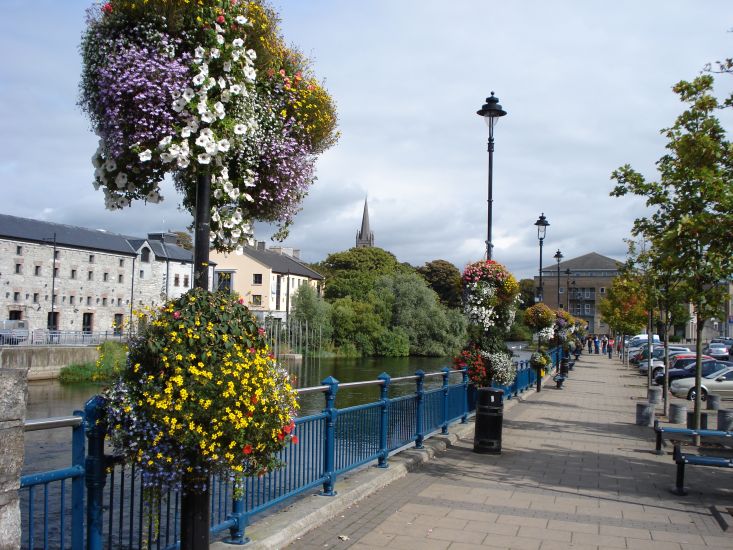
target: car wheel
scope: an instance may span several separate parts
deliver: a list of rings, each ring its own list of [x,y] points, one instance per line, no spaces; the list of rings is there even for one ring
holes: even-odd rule
[[[691,401],[695,401],[695,394],[696,396],[695,388],[692,388],[688,393],[687,399]],[[708,392],[704,389],[706,388],[701,388],[701,401],[706,401],[707,393]]]
[[[663,374],[664,370],[663,368],[659,367],[658,367],[653,370],[653,378],[657,378],[659,376]]]

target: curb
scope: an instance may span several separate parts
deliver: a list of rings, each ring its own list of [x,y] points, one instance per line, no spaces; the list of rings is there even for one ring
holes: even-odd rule
[[[446,435],[437,434],[424,441],[424,449],[408,448],[392,456],[389,460],[389,466],[385,469],[369,466],[338,478],[336,485],[337,495],[332,497],[326,497],[315,494],[297,497],[295,501],[282,510],[271,514],[247,527],[246,534],[252,540],[245,547],[251,550],[277,550],[295,542],[299,537],[341,514],[346,510],[393,482],[404,477],[410,472],[433,459],[437,453],[444,451],[461,439],[472,439],[474,430],[473,418],[466,424],[454,424],[450,433]],[[504,411],[510,410],[518,403],[526,400],[527,396],[535,394],[537,389],[532,388],[504,403]],[[210,550],[235,550],[243,546],[219,542],[210,544]],[[546,374],[543,383],[551,377]]]

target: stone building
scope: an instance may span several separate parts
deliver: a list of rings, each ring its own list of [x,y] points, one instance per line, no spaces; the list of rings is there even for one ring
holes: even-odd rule
[[[192,253],[174,244],[175,235],[160,233],[151,234],[144,238],[132,237],[96,230],[0,214],[0,315],[4,319],[28,319],[30,330],[45,329],[67,331],[122,331],[134,310],[146,306],[156,306],[187,291],[192,283]]]
[[[571,314],[587,321],[589,332],[594,333],[605,334],[610,332],[609,326],[602,321],[598,308],[598,304],[610,287],[622,263],[611,258],[592,252],[582,256],[543,267],[542,274],[543,302],[551,308],[556,309],[560,308],[569,310]],[[539,277],[535,277],[535,287],[539,289]]]
[[[320,295],[324,277],[299,261],[299,250],[290,248],[276,247],[266,250],[264,242],[258,242],[256,247],[247,246],[237,252],[227,253],[211,252],[211,259],[217,263],[213,278],[217,289],[235,292],[245,300],[245,305],[260,319],[269,316],[286,319],[292,308],[292,298],[297,289],[306,284],[311,285]]]
[[[370,228],[367,200],[366,198],[365,200],[362,221],[360,230],[356,233],[356,240],[355,247],[374,247],[374,234]]]

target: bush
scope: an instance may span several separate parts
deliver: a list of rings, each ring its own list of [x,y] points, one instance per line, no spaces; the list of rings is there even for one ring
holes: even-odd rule
[[[97,348],[100,353],[98,360],[94,363],[72,364],[61,369],[59,376],[59,381],[63,384],[86,382],[96,382],[100,383],[112,381],[124,368],[126,364],[127,350],[127,345],[113,341],[106,341]]]
[[[392,331],[386,330],[380,334],[375,345],[376,349],[376,354],[382,356],[400,357],[409,356],[410,350],[410,343],[407,334],[402,330],[398,328]]]

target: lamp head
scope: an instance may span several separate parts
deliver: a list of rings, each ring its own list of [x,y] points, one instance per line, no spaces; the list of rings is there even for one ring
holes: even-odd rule
[[[563,257],[563,256],[559,248],[553,257],[557,260],[557,261],[559,265],[560,261]]]
[[[494,96],[493,90],[490,97],[486,98],[486,102],[477,113],[479,116],[483,117],[490,130],[490,135],[493,135],[493,128],[499,118],[505,116],[507,113],[498,102],[498,98]]]
[[[534,224],[537,228],[538,239],[541,241],[545,238],[546,234],[546,228],[550,225],[543,212],[538,219]]]

